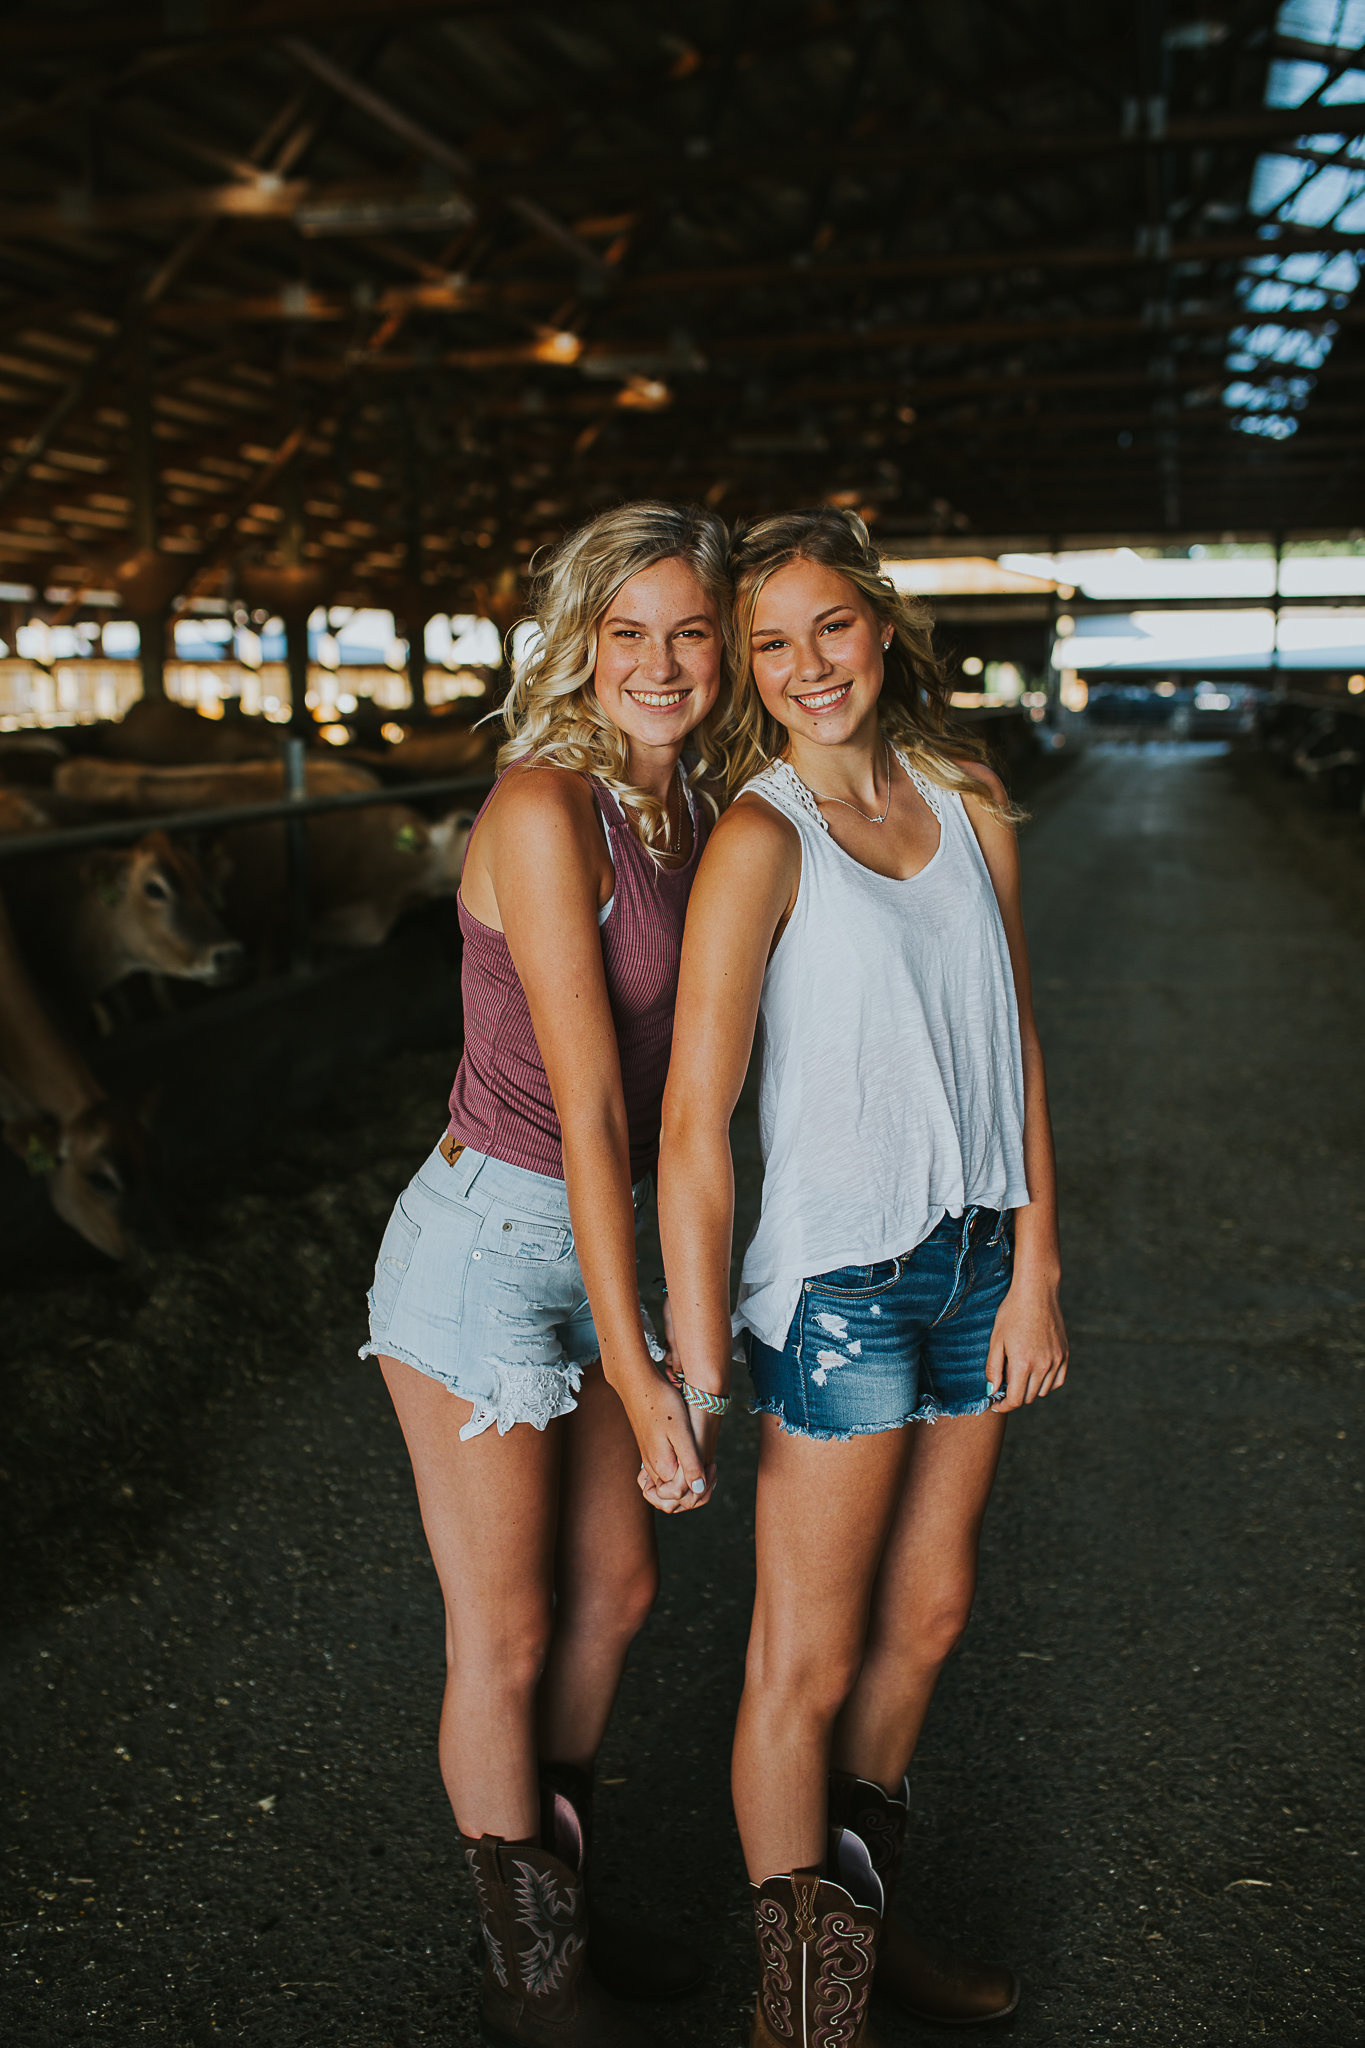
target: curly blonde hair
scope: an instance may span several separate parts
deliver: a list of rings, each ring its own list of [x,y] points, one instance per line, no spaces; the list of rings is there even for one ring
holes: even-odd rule
[[[932,616],[922,601],[901,595],[886,576],[865,524],[852,511],[822,507],[773,516],[735,529],[731,552],[734,599],[735,685],[732,714],[725,730],[727,799],[732,797],[787,747],[787,731],[765,710],[754,679],[750,647],[759,597],[769,577],[796,560],[827,566],[849,580],[867,601],[881,626],[892,628],[878,708],[883,730],[922,774],[936,785],[976,798],[993,815],[1013,824],[1026,815],[1011,804],[1000,806],[962,765],[964,760],[989,763],[988,748],[950,719],[951,686],[944,663],[932,648]]]
[[[700,507],[637,500],[602,513],[562,541],[535,576],[531,622],[540,630],[513,665],[513,680],[501,713],[509,735],[497,757],[499,773],[518,760],[557,765],[592,777],[604,785],[635,820],[642,844],[654,855],[667,850],[667,818],[663,803],[628,780],[629,741],[600,706],[594,687],[599,629],[615,595],[630,577],[672,558],[689,566],[714,608],[721,641],[722,691],[715,707],[689,737],[688,749],[698,757],[688,773],[691,782],[710,772],[719,783],[725,769],[717,729],[729,713],[726,685],[730,676],[730,587],[727,528],[715,514]],[[702,791],[714,811],[716,799]]]

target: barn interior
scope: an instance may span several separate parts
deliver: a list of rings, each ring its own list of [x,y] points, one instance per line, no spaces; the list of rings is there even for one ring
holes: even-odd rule
[[[930,604],[962,723],[983,734],[1032,821],[1022,839],[1087,1393],[1010,1455],[998,1542],[1027,1551],[1041,1483],[1066,1534],[1065,1562],[994,1567],[924,1774],[949,1919],[983,1911],[1041,1958],[1019,2039],[1341,2042],[1351,2033],[1344,1902],[1360,1892],[1334,1810],[1348,1773],[1344,1584],[1364,1334],[1359,1043],[1365,972],[1365,0],[544,0],[10,0],[0,20],[0,1187],[12,1442],[0,1460],[15,1559],[7,1690],[15,1793],[15,1966],[0,2001],[14,2039],[194,2039],[462,2043],[450,2002],[472,1972],[424,1946],[422,1897],[459,1895],[439,1825],[418,1766],[371,1764],[392,1731],[427,1740],[375,1631],[427,1670],[430,1594],[391,1418],[347,1362],[345,1414],[319,1421],[319,1394],[352,1353],[377,1227],[441,1111],[461,1036],[456,890],[469,823],[493,776],[493,728],[545,550],[600,509],[642,495],[707,504],[729,523],[820,502],[858,511],[896,584]],[[734,1490],[696,1548],[665,1542],[672,1590],[629,1680],[607,1826],[648,1825],[647,1784],[665,1767],[703,1776],[677,1855],[695,1877],[729,1816],[719,1779],[745,1615],[733,1596],[754,1440],[740,1420]],[[384,1558],[346,1587],[322,1538],[297,1528],[305,1504],[381,1499]],[[358,1784],[324,1812],[292,1761],[298,1696]],[[66,1125],[96,1104],[125,1134],[64,1194]],[[717,1672],[689,1722],[676,1631],[695,1625]],[[981,1766],[1007,1678],[1025,1752]],[[151,1860],[136,1913],[118,1815],[130,1799]],[[340,1734],[335,1647],[352,1635],[359,1733]],[[668,2021],[661,2039],[710,2044],[725,2033],[717,2004]],[[86,1640],[137,1677],[114,1700],[84,1676]],[[86,1724],[103,1731],[88,1815],[71,1782]],[[740,1919],[716,1940],[720,1986],[744,1983]],[[209,1902],[190,1966],[179,1931],[186,1884]],[[169,1699],[193,1700],[201,1732],[175,1749]],[[737,1146],[743,1204],[757,1188],[751,1115]],[[212,1735],[261,1674],[261,1692],[235,1738]],[[135,931],[124,913],[137,888],[161,894]],[[234,1619],[220,1559],[252,1587]],[[225,1767],[218,1806],[189,1781]],[[1117,1758],[1104,1731],[1147,1731]]]

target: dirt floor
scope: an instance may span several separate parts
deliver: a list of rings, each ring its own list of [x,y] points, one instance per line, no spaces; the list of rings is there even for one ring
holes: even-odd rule
[[[1065,1394],[1012,1423],[970,1638],[946,1674],[913,1775],[915,1821],[904,1886],[925,1920],[1019,1966],[1027,1979],[1016,2044],[1344,2048],[1360,2041],[1365,1898],[1355,1813],[1360,1681],[1350,1575],[1361,1553],[1365,1290],[1365,863],[1335,823],[1319,828],[1269,770],[1201,747],[1099,745],[1044,793],[1025,841],[1029,911],[1061,1157],[1073,1376]],[[0,2040],[24,2048],[142,2041],[280,2048],[462,2048],[476,2040],[467,1892],[434,1762],[442,1626],[401,1445],[376,1370],[358,1362],[363,1290],[391,1199],[439,1131],[450,1059],[410,1054],[363,1078],[326,1112],[277,1134],[268,1156],[203,1172],[185,1195],[183,1243],[144,1288],[80,1262],[29,1269],[5,1293],[4,1632],[0,1733],[6,1778]],[[707,1513],[661,1528],[666,1590],[633,1661],[602,1764],[603,1858],[611,1883],[672,1911],[712,1958],[710,1989],[657,2020],[660,2048],[739,2048],[752,1987],[747,1906],[726,1789],[726,1758],[748,1615],[754,1424],[729,1427],[721,1493]],[[740,1140],[743,1199],[755,1197],[752,1123]],[[934,2036],[886,2020],[887,2048]]]

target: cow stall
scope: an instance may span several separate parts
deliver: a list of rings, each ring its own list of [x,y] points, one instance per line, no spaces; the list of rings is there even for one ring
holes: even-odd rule
[[[167,766],[87,754],[59,762],[46,787],[0,788],[0,1106],[6,1144],[0,1158],[0,1207],[7,1264],[63,1253],[52,1218],[104,1255],[123,1260],[163,1236],[177,1181],[206,1158],[256,1142],[278,1117],[312,1108],[340,1075],[401,1045],[459,1042],[458,925],[452,908],[474,811],[489,785],[487,774],[382,777],[375,762],[311,752],[290,736],[267,758],[255,752],[227,761]],[[458,735],[465,755],[486,759],[487,742]]]

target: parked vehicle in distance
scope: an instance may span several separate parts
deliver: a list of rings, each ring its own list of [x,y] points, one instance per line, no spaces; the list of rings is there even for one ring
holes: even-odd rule
[[[1188,733],[1191,738],[1221,738],[1248,734],[1255,729],[1257,706],[1261,693],[1257,685],[1217,679],[1197,681],[1191,691],[1178,690],[1174,702],[1188,699]]]
[[[1205,678],[1188,684],[1170,678],[1157,681],[1135,680],[1090,683],[1087,714],[1093,726],[1143,728],[1168,734],[1172,738],[1227,738],[1255,730],[1257,705],[1262,693],[1256,684]]]

